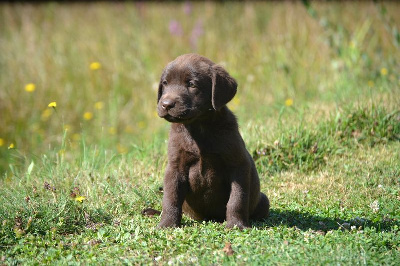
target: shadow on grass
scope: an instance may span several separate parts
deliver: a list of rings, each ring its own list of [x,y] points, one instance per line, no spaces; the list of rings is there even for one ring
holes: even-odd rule
[[[295,227],[303,231],[311,230],[327,232],[326,231],[342,229],[345,230],[351,229],[351,226],[366,228],[366,227],[375,228],[379,232],[390,231],[395,226],[400,227],[399,221],[391,219],[388,219],[376,222],[370,220],[365,218],[356,217],[350,220],[346,220],[338,218],[329,218],[291,210],[277,210],[271,209],[269,218],[262,222],[254,222],[251,224],[255,227],[273,227],[283,225],[290,227]]]

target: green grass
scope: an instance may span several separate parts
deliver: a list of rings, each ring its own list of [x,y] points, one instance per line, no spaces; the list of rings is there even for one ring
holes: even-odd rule
[[[338,112],[335,118],[317,125],[315,130],[307,128],[302,122],[297,128],[280,132],[274,144],[254,150],[253,155],[253,159],[260,160],[261,171],[281,171],[296,168],[306,171],[314,170],[325,164],[329,157],[335,154],[343,154],[348,150],[362,145],[371,147],[378,145],[400,140],[400,109],[389,113],[385,109],[379,108],[371,108],[372,110],[361,109],[353,111]]]
[[[193,3],[190,15],[185,12],[185,3],[166,3],[26,4],[0,4],[0,264],[284,264],[381,264],[398,265],[400,261],[400,102],[399,4],[395,3],[304,3]],[[225,66],[239,83],[238,94],[229,105],[238,117],[241,132],[258,170],[262,189],[271,199],[271,214],[268,220],[253,223],[250,230],[225,229],[225,223],[199,222],[183,217],[183,228],[162,230],[155,229],[160,217],[142,215],[144,208],[161,209],[162,193],[160,189],[166,164],[168,123],[156,117],[156,86],[163,67],[178,55],[189,52],[200,53]],[[171,33],[168,26],[174,19],[183,29]],[[25,86],[30,83],[36,84],[33,92],[26,91]],[[99,62],[101,67],[95,70],[89,69],[92,62]],[[230,243],[234,254],[227,255],[226,243]],[[57,108],[46,107],[53,101],[57,102]]]

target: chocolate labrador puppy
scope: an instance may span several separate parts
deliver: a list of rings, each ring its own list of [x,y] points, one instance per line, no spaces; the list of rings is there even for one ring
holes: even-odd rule
[[[168,163],[164,180],[164,192],[161,219],[158,227],[176,227],[181,224],[182,212],[197,220],[208,220],[221,221],[226,220],[228,229],[236,226],[241,229],[249,227],[249,219],[265,219],[269,213],[269,201],[266,195],[260,192],[259,178],[252,158],[246,149],[245,144],[239,132],[236,118],[226,105],[236,95],[237,85],[236,80],[228,74],[223,67],[214,63],[210,60],[197,54],[186,54],[178,57],[167,65],[162,74],[158,91],[158,115],[172,123],[170,133],[168,147]]]

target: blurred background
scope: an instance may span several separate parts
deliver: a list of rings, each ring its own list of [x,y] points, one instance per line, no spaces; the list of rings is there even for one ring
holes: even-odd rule
[[[90,148],[114,155],[123,155],[151,144],[164,151],[169,125],[156,115],[156,92],[161,72],[167,63],[179,55],[192,52],[199,53],[224,66],[239,83],[238,93],[229,105],[238,117],[247,145],[252,149],[260,142],[274,141],[267,133],[279,121],[287,125],[298,124],[300,112],[304,121],[314,121],[345,105],[366,104],[378,101],[387,106],[399,106],[400,81],[399,48],[400,4],[396,2],[302,2],[155,2],[40,3],[0,4],[0,172],[2,177],[7,177],[27,167],[32,160],[42,160],[46,155],[69,161],[75,161]]]

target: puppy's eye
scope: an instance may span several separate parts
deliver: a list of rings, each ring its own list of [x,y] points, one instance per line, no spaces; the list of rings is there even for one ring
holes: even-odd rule
[[[166,80],[163,80],[162,83],[165,87],[168,83]]]
[[[188,87],[193,88],[195,88],[196,87],[194,83],[191,81],[189,81],[188,86]]]

